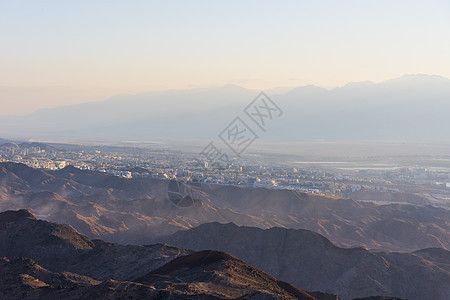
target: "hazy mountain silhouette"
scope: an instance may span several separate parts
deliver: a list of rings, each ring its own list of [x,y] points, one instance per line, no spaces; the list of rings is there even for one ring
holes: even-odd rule
[[[450,131],[450,101],[450,80],[444,77],[429,75],[406,75],[399,78],[379,83],[364,82],[348,84],[342,87],[328,90],[313,86],[295,88],[285,94],[272,95],[272,99],[285,111],[283,117],[270,125],[270,130],[263,135],[266,141],[281,140],[290,141],[313,140],[336,140],[357,139],[372,140],[449,141]],[[160,139],[210,139],[214,137],[253,100],[258,92],[230,85],[218,88],[160,92],[136,95],[120,95],[104,101],[41,110],[29,115],[3,117],[0,121],[0,135],[7,136],[48,137],[52,136],[81,138],[85,137],[120,140],[141,139],[145,140]]]
[[[0,138],[0,145],[10,142],[10,141],[6,139]]]

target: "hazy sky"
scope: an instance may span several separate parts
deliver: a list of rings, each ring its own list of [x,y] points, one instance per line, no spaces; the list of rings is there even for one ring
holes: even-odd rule
[[[450,5],[448,0],[436,1],[247,1],[94,1],[11,1],[0,0],[0,114],[26,113],[41,108],[104,99],[118,93],[140,93],[146,91],[222,85],[232,83],[249,88],[262,89],[278,86],[295,86],[311,84],[328,87],[343,85],[348,82],[365,80],[380,81],[413,73],[438,74],[450,78]]]

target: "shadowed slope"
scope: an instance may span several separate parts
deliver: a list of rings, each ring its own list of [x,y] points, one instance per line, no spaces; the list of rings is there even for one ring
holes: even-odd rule
[[[206,289],[210,290],[212,295],[225,298],[249,297],[255,293],[264,294],[268,297],[283,297],[287,299],[315,299],[305,292],[285,282],[278,280],[264,272],[253,267],[243,261],[223,252],[204,250],[189,255],[178,257],[165,265],[136,280],[138,282],[153,285],[158,288],[182,290],[186,292],[201,291]],[[170,283],[167,280],[167,278],[175,278]]]
[[[195,250],[210,249],[227,252],[278,278],[292,283],[305,290],[318,290],[338,295],[345,298],[362,297],[372,295],[393,295],[401,298],[416,299],[447,299],[450,295],[450,272],[447,263],[449,252],[443,249],[427,249],[411,253],[374,253],[361,248],[340,248],[319,234],[306,230],[299,230],[280,228],[263,229],[228,224],[210,223],[185,231],[181,231],[159,241]]]

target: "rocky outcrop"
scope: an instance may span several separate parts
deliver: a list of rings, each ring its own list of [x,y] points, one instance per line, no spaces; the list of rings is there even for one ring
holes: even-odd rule
[[[85,275],[100,280],[108,279],[123,280],[130,280],[158,267],[180,255],[191,253],[191,251],[162,244],[144,246],[136,245],[124,245],[109,243],[99,240],[93,241],[64,225],[38,220],[31,213],[24,211],[8,211],[0,213],[0,220],[10,220],[5,228],[0,231],[0,257],[25,257],[38,261],[42,267],[58,272],[68,271]]]
[[[264,272],[255,268],[241,260],[234,257],[226,253],[217,251],[206,250],[194,253],[189,255],[178,257],[167,264],[135,280],[137,282],[154,286],[158,289],[171,290],[182,290],[191,295],[202,294],[208,294],[220,298],[256,298],[257,293],[259,298],[263,295],[269,299],[275,299],[279,298],[288,299],[316,299],[305,292],[286,282],[278,280]],[[168,281],[167,278],[175,278],[175,281]]]
[[[27,211],[7,211],[0,214],[0,221],[7,224],[0,233],[1,249],[0,256],[10,256],[0,258],[0,299],[237,299],[318,299],[286,282],[281,281],[224,252],[212,251],[195,252],[166,245],[139,246],[111,244],[99,240],[93,241],[63,225],[38,220]]]
[[[317,290],[339,295],[345,299],[375,295],[388,295],[411,299],[450,299],[450,288],[449,251],[437,248],[420,250],[413,253],[398,253],[372,252],[362,248],[340,248],[321,235],[307,230],[297,230],[281,228],[262,229],[228,224],[210,223],[185,231],[181,231],[159,241],[195,250],[208,249],[218,250],[227,252],[248,262],[252,265],[278,278],[292,283],[297,287],[307,290]]]

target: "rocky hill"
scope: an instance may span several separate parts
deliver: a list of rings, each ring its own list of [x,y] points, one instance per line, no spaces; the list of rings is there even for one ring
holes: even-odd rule
[[[205,223],[215,222],[226,223],[231,222],[241,225],[263,228],[280,227],[311,230],[319,233],[341,246],[357,246],[386,251],[413,251],[430,247],[450,249],[450,237],[448,233],[450,211],[442,208],[401,204],[380,205],[348,199],[337,199],[286,190],[276,190],[203,184],[195,187],[179,183],[185,189],[194,191],[199,199],[190,206],[182,207],[174,204],[168,197],[168,185],[169,181],[149,178],[139,178],[127,179],[90,171],[83,171],[70,166],[58,171],[49,172],[30,168],[22,164],[0,163],[0,210],[16,209],[29,209],[38,217],[49,221],[67,224],[88,237],[123,243],[148,243],[159,236],[164,236]]]
[[[91,240],[67,226],[36,219],[28,210],[0,212],[0,257],[4,257],[0,263],[0,298],[47,299],[121,299],[129,297],[133,299],[155,299],[171,297],[185,299],[280,299],[338,299],[337,294],[344,299],[374,295],[387,295],[411,299],[447,299],[450,294],[448,283],[450,279],[450,253],[444,249],[430,248],[410,253],[374,253],[361,248],[340,248],[321,235],[307,230],[298,230],[279,228],[263,229],[216,223],[204,224],[194,229],[178,232],[164,240],[177,245],[184,245],[194,250],[161,244],[147,245],[124,245],[109,243],[99,240]]]
[[[329,299],[315,297],[285,282],[280,281],[249,265],[223,252],[206,251],[180,257],[169,263],[137,280],[138,282],[109,280],[99,281],[86,276],[68,272],[57,273],[44,268],[34,261],[26,258],[0,258],[0,299],[7,299],[312,299]],[[336,296],[320,293],[314,294],[338,300]]]
[[[193,252],[189,250],[163,245],[139,246],[111,244],[99,240],[93,241],[64,225],[38,220],[29,212],[21,210],[0,213],[0,243],[0,261],[0,299],[238,299],[320,299],[339,298],[329,294],[317,292],[310,294],[272,276],[224,252],[214,251]]]
[[[341,296],[345,299],[375,295],[388,295],[411,299],[450,299],[450,251],[438,248],[425,249],[412,253],[380,252],[371,252],[362,248],[340,248],[321,235],[307,230],[299,230],[280,228],[263,229],[228,224],[210,223],[185,231],[181,231],[158,241],[195,250],[208,249],[225,251],[248,262],[258,268],[282,280],[290,282],[303,289],[324,291]]]
[[[137,245],[124,245],[109,243],[99,240],[91,240],[65,225],[38,220],[28,211],[21,210],[17,211],[8,211],[0,213],[0,257],[25,257],[37,261],[42,267],[57,272],[68,271],[85,275],[100,280],[110,279],[121,280],[129,280],[143,275],[147,272],[158,267],[180,255],[191,253],[193,251],[161,244],[141,246]]]
[[[86,287],[97,285],[101,282],[85,276],[68,272],[58,273],[47,270],[31,259],[25,258],[17,258],[9,259],[5,257],[0,258],[0,299],[57,299],[58,294],[66,290],[75,290]]]
[[[214,296],[222,298],[265,298],[304,299],[314,299],[312,296],[288,283],[278,280],[264,272],[253,267],[243,261],[223,252],[206,250],[189,255],[178,257],[167,264],[155,270],[136,280],[138,282],[154,286],[159,289],[169,289],[184,290],[188,291],[194,295],[199,294],[206,294],[213,290]],[[178,278],[176,283],[167,281],[168,278]]]

